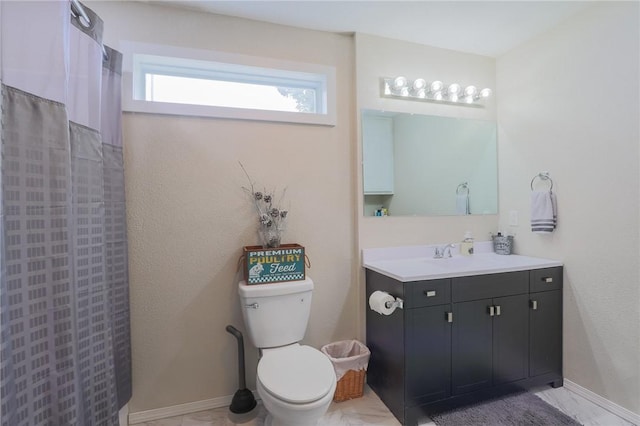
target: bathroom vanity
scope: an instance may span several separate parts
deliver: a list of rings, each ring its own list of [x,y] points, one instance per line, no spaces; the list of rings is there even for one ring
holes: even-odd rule
[[[364,255],[367,302],[373,291],[382,291],[402,300],[403,307],[388,315],[382,315],[366,307],[366,338],[371,354],[366,381],[403,425],[415,425],[420,418],[432,411],[475,401],[489,396],[544,384],[562,386],[562,264],[556,261],[520,256],[502,256],[491,253],[480,253],[470,257],[456,256],[449,259],[435,259],[426,248],[423,254],[386,258]]]

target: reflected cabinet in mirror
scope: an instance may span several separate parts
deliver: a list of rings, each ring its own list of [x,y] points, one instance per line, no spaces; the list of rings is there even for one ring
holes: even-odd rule
[[[496,123],[487,121],[368,110],[362,110],[362,126],[364,201],[364,215],[369,216],[383,215],[406,216],[430,216],[484,214],[497,214],[498,203]]]

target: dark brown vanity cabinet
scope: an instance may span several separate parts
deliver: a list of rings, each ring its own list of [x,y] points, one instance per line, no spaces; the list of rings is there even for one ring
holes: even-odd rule
[[[404,300],[404,309],[398,309],[387,317],[367,309],[367,345],[371,351],[367,380],[369,385],[403,424],[413,424],[432,409],[462,402],[469,402],[487,395],[548,383],[557,386],[562,385],[562,267],[403,283],[367,269],[367,298],[378,289]]]
[[[459,395],[505,383],[527,378],[528,345],[528,303],[529,271],[493,274],[452,279],[453,297],[452,381],[453,395]]]
[[[562,376],[562,268],[549,268],[531,271],[529,325],[529,377],[549,375],[553,377]],[[554,385],[559,387],[562,383],[560,378]]]
[[[451,323],[447,322],[447,317],[451,311],[449,305],[438,305],[440,306],[425,307],[407,310],[405,317],[406,321],[405,370],[407,378],[416,378],[416,380],[405,380],[405,391],[408,400],[417,405],[434,400],[445,398],[451,396]],[[419,380],[424,377],[429,377],[429,380]]]

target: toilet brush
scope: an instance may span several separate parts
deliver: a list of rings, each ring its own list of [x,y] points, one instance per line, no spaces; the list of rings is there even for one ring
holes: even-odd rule
[[[231,325],[227,325],[225,330],[237,338],[238,344],[238,356],[239,388],[234,395],[229,409],[229,419],[235,423],[244,423],[254,418],[258,414],[256,409],[257,403],[253,394],[246,386],[245,373],[244,345],[242,333]]]

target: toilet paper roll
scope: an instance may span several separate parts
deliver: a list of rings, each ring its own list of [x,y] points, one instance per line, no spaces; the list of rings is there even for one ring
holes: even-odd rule
[[[396,308],[396,304],[393,304],[395,298],[389,294],[385,292],[381,291],[374,291],[369,298],[369,305],[370,309],[382,315],[389,315],[393,313]]]

